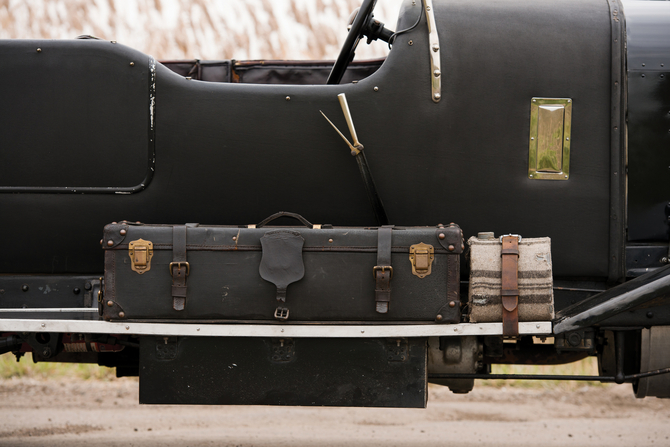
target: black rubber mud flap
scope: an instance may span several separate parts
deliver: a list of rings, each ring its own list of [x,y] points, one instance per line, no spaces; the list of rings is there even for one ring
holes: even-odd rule
[[[140,341],[140,404],[273,405],[386,407],[425,408],[427,398],[426,371],[426,338],[392,339],[305,338],[180,337],[176,339],[150,336],[143,336]]]

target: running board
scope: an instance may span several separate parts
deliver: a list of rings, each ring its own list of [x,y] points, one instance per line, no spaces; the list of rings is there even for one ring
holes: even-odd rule
[[[353,324],[349,325],[325,323],[313,324],[222,324],[162,323],[127,322],[110,322],[98,320],[18,319],[0,319],[0,332],[11,332],[89,333],[179,336],[233,337],[344,338],[373,338],[455,336],[486,335],[502,335],[502,323],[465,323],[449,325],[427,324],[379,325]],[[548,321],[540,322],[519,322],[519,335],[527,335],[545,336],[552,334],[552,323]]]

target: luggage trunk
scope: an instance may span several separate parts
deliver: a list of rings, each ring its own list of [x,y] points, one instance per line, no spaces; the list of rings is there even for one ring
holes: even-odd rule
[[[241,320],[340,321],[419,321],[457,324],[460,320],[459,277],[459,257],[463,249],[462,232],[457,225],[430,227],[407,227],[353,228],[312,225],[298,215],[291,215],[303,220],[305,227],[265,227],[266,222],[251,226],[149,225],[123,222],[107,225],[104,232],[105,266],[104,297],[100,301],[101,313],[106,320],[134,320],[209,321]]]

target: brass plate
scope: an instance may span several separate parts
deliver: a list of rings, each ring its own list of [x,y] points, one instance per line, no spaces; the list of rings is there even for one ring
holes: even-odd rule
[[[431,274],[432,263],[434,259],[434,246],[424,243],[421,243],[410,246],[410,254],[409,259],[412,266],[412,273],[420,278],[423,278]]]
[[[151,259],[153,255],[153,242],[141,239],[129,242],[129,254],[131,261],[131,269],[139,274],[143,274],[151,269]]]
[[[529,148],[529,161],[528,178],[535,180],[568,180],[570,171],[571,122],[572,102],[570,98],[537,98],[532,98],[531,105]]]

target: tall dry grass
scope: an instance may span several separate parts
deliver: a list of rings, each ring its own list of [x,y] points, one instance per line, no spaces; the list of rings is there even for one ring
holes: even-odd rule
[[[32,353],[27,353],[18,363],[13,354],[9,353],[0,356],[0,380],[15,378],[52,379],[63,379],[67,378],[89,380],[111,380],[116,377],[114,368],[102,367],[96,364],[75,364],[46,362],[34,363],[32,359]]]
[[[350,13],[360,4],[360,0],[0,0],[0,38],[63,39],[88,34],[119,42],[163,60],[187,58],[216,59],[335,59],[346,34],[346,21]],[[394,30],[401,0],[379,0],[375,15]],[[388,50],[383,42],[375,42],[372,46],[361,45],[357,55],[363,58],[384,56]]]
[[[12,354],[0,355],[0,380],[15,378],[54,379],[115,380],[115,369],[89,364],[38,363],[33,363],[31,354],[27,354],[18,363]],[[492,372],[496,374],[549,374],[572,375],[598,375],[597,361],[593,356],[581,361],[564,365],[493,365]],[[543,389],[555,389],[572,390],[586,386],[593,387],[602,387],[610,385],[594,382],[533,381],[522,380],[478,380],[476,386],[486,386],[500,388],[505,387]]]

